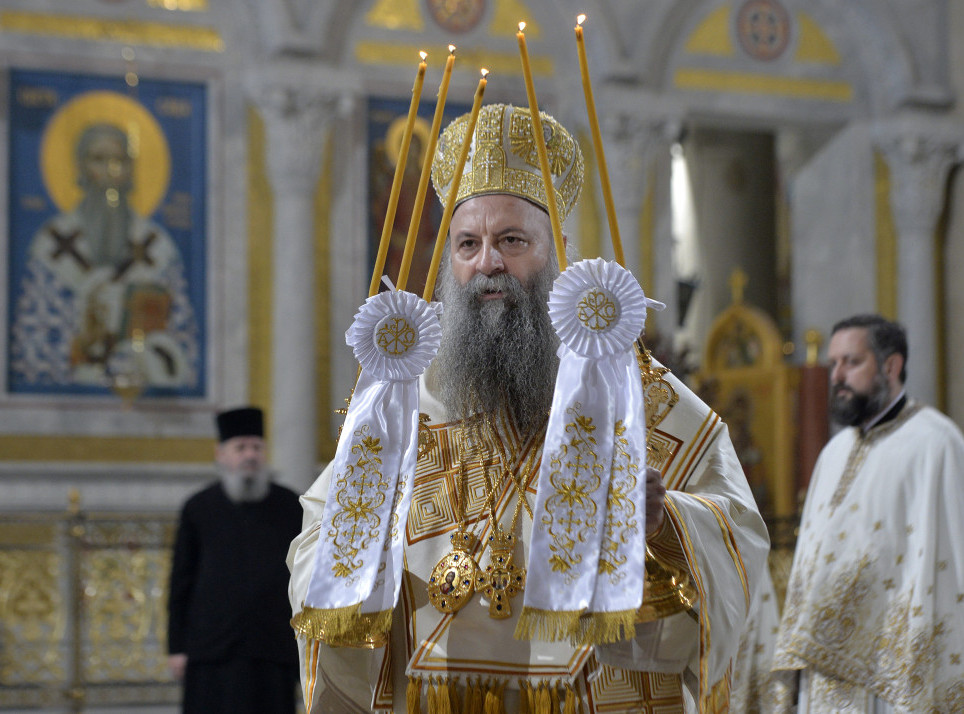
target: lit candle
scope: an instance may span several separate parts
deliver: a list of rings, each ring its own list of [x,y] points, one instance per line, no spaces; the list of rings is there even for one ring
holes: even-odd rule
[[[577,18],[577,24],[575,30],[582,81],[588,116],[598,167],[599,174],[610,230],[616,262],[625,268],[625,262],[621,240],[618,228],[614,204],[609,179],[603,145],[596,112],[584,43],[582,23],[586,20],[586,14],[579,14]]]
[[[416,237],[420,223],[438,137],[450,80],[455,58],[455,45],[448,45],[449,53],[440,86],[431,130],[429,136],[429,144],[426,148],[419,182],[403,255],[395,288],[400,291],[405,289],[415,248]]]
[[[424,300],[431,301],[433,296],[438,271],[458,193],[464,168],[471,145],[487,81],[488,70],[483,68],[481,72],[482,76],[478,85],[460,153],[446,200],[444,211],[437,237],[431,263],[427,277],[423,296]]]
[[[376,295],[379,289],[379,285],[386,260],[395,218],[402,181],[407,161],[411,139],[415,122],[426,69],[426,52],[419,52],[421,59],[418,68],[412,92],[412,96],[406,124],[401,140],[395,171],[370,287],[369,297]]]
[[[560,270],[564,270],[567,266],[561,225],[556,207],[555,195],[542,126],[530,68],[524,31],[526,22],[520,22],[517,37],[519,46],[526,89],[530,110],[533,132],[543,179],[548,211]]]

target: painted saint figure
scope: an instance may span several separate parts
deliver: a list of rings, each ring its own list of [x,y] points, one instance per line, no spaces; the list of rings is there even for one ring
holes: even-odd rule
[[[171,387],[193,386],[198,380],[198,328],[188,296],[184,265],[175,241],[159,224],[136,213],[129,198],[134,186],[134,153],[127,133],[111,123],[96,123],[85,128],[76,144],[77,182],[83,194],[78,206],[47,221],[33,237],[13,321],[11,345],[11,373],[15,384],[34,386],[59,385],[106,385],[114,375],[136,373],[146,386]]]

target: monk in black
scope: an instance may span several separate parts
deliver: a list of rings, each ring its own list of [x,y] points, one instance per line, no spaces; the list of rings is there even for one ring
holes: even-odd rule
[[[265,464],[262,415],[259,409],[243,408],[218,415],[219,438],[217,458],[221,479],[193,496],[183,506],[175,545],[170,584],[168,641],[172,674],[184,682],[183,713],[188,714],[246,713],[257,714],[292,714],[295,710],[298,656],[287,596],[288,571],[284,560],[291,540],[300,532],[302,511],[296,493],[271,482]]]

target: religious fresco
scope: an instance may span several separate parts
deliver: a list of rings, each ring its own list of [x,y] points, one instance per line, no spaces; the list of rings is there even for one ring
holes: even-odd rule
[[[132,89],[120,78],[33,71],[10,72],[10,216],[7,272],[6,391],[10,394],[76,395],[133,394],[149,397],[199,397],[206,393],[206,88],[202,84],[140,79]]]
[[[369,156],[369,278],[375,263],[397,162],[399,149],[407,118],[410,100],[371,98],[369,102],[368,136]],[[419,108],[403,176],[384,272],[394,283],[397,279],[412,216],[426,148],[428,144],[436,104],[423,98]],[[415,234],[416,244],[406,289],[418,295],[422,295],[443,211],[440,201],[429,180],[423,210]],[[443,113],[442,128],[459,115],[470,112],[471,106],[448,102]]]

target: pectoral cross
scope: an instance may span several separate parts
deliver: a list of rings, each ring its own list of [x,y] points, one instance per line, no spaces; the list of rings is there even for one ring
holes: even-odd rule
[[[504,619],[511,616],[511,598],[522,592],[525,586],[526,570],[517,568],[513,562],[514,537],[498,529],[490,538],[491,544],[490,564],[478,575],[476,589],[489,599],[489,616],[495,619]]]

